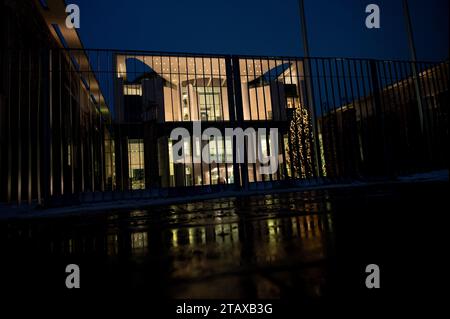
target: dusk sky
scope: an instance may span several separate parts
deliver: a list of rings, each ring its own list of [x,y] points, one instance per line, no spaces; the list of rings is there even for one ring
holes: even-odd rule
[[[95,0],[74,0],[80,6],[81,16],[81,26],[79,32],[86,48],[104,48],[205,53],[293,56],[303,56],[297,0],[199,0],[183,1]],[[305,6],[311,56],[361,57],[387,59],[409,59],[408,45],[403,17],[401,0],[341,0],[337,1],[315,0],[305,0]],[[446,60],[449,55],[449,27],[448,22],[449,0],[409,0],[414,29],[418,60]],[[366,29],[365,24],[365,6],[371,3],[379,4],[381,12],[381,29]]]

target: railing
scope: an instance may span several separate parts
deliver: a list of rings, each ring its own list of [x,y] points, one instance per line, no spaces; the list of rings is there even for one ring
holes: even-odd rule
[[[302,58],[183,54],[136,51],[56,49],[28,50],[1,49],[0,54],[1,81],[0,86],[0,202],[12,203],[47,204],[58,200],[63,203],[79,200],[80,194],[99,193],[101,198],[112,198],[106,192],[122,193],[138,189],[142,195],[189,191],[269,187],[387,178],[448,167],[448,150],[449,61],[438,63],[331,58]],[[188,141],[190,160],[180,164],[172,160],[170,133],[173,128],[185,127],[192,133],[192,123],[200,120],[203,127],[217,127],[221,133],[227,128],[277,128],[279,146],[277,156],[278,171],[264,176],[258,171],[262,163],[192,163],[195,140]],[[221,158],[236,158],[236,146],[225,138],[205,144]],[[269,152],[269,134],[258,146]]]

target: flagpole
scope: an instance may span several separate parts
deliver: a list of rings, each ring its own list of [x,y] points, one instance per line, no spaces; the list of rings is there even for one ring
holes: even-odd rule
[[[408,39],[410,54],[412,62],[412,67],[414,86],[416,95],[418,110],[421,131],[423,135],[424,132],[423,108],[420,92],[416,64],[417,60],[413,34],[412,25],[408,3],[408,0],[403,0],[403,11]]]
[[[304,6],[304,2],[303,0],[299,0],[299,4],[300,22],[301,26],[302,38],[304,52],[304,56],[305,58],[309,58],[309,45],[308,41],[307,30],[305,14]]]
[[[320,176],[319,160],[318,155],[319,154],[318,149],[320,141],[317,130],[316,115],[314,104],[313,91],[311,78],[310,61],[309,59],[310,55],[306,21],[304,6],[304,0],[299,0],[299,9],[301,29],[302,38],[304,53],[304,59],[303,61],[305,81],[307,93],[307,97],[308,103],[310,107],[310,113],[312,121],[312,125],[314,140],[314,152],[315,174],[318,179]]]

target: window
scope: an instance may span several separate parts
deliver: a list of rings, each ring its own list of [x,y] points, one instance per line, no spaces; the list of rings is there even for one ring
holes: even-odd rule
[[[130,187],[132,190],[141,189],[145,189],[145,183],[144,160],[144,145],[142,139],[130,139],[128,142],[128,148],[129,170],[129,175]]]
[[[200,108],[200,119],[203,121],[211,121],[222,120],[221,112],[220,95],[220,87],[198,87],[197,89]]]
[[[106,184],[106,188],[107,190],[111,190],[115,189],[115,161],[114,140],[112,139],[108,136],[105,140],[105,162]]]

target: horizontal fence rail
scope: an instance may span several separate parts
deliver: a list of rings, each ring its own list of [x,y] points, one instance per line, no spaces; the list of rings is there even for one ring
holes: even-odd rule
[[[448,147],[449,61],[432,62],[387,61],[364,59],[272,57],[188,54],[114,50],[40,49],[0,49],[0,202],[46,206],[84,201],[134,197],[146,198],[240,189],[246,190],[391,178],[402,175],[448,168]],[[256,142],[255,149],[276,160],[277,169],[269,174],[261,174],[262,160],[251,162],[247,150],[244,163],[236,161],[239,155],[237,139],[225,136],[226,128],[267,129]],[[193,123],[201,123],[202,129],[215,128],[223,135],[219,138],[198,141],[193,137],[184,141],[184,162],[174,160],[174,145],[180,141],[169,138],[173,129],[183,127],[193,136]],[[207,164],[199,150],[206,148],[217,160]],[[203,160],[195,162],[196,154]],[[246,139],[245,146],[253,141]]]

